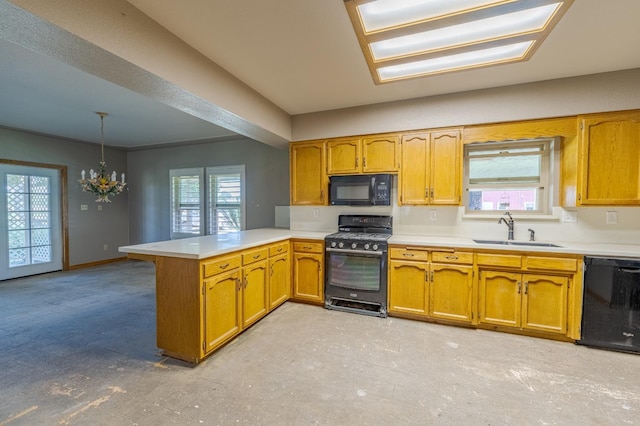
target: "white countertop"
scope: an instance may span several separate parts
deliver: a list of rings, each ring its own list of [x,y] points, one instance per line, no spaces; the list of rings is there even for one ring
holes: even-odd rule
[[[221,235],[212,235],[149,243],[119,247],[119,252],[149,255],[199,259],[203,259],[235,251],[293,238],[313,239],[322,240],[329,232],[292,231],[287,229],[263,228]]]
[[[125,246],[119,248],[119,252],[156,256],[163,256],[198,259],[203,259],[235,251],[293,238],[321,240],[331,232],[297,231],[285,229],[263,228],[222,235],[215,235]],[[560,247],[531,246],[523,245],[518,246],[493,244],[479,244],[469,238],[395,234],[389,239],[389,244],[454,248],[489,249],[499,251],[509,251],[588,255],[595,256],[620,257],[631,257],[640,258],[640,245],[561,242],[552,242]]]

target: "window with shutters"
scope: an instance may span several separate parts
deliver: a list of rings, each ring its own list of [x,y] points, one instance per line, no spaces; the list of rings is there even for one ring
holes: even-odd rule
[[[171,238],[174,239],[205,235],[220,234],[239,231],[245,229],[245,210],[244,193],[245,165],[233,166],[181,169],[170,169],[171,193]]]
[[[523,212],[535,214],[550,214],[553,176],[553,161],[554,139],[479,143],[466,144],[464,154],[465,186],[465,199],[466,213],[471,214],[500,213],[507,210],[513,212]]]

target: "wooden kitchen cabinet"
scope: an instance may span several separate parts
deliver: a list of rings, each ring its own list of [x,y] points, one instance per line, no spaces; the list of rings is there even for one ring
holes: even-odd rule
[[[399,139],[397,135],[375,135],[373,136],[335,139],[327,141],[327,174],[330,175],[370,173],[395,173],[398,169],[398,141]]]
[[[272,310],[289,299],[291,292],[291,273],[289,251],[289,243],[287,242],[270,247],[269,272],[269,310]]]
[[[388,311],[390,314],[397,313],[403,313],[427,317],[429,309],[429,293],[428,286],[429,270],[427,262],[400,260],[395,260],[391,259],[389,263],[388,306]]]
[[[580,166],[578,196],[578,205],[635,205],[640,204],[640,140],[640,111],[589,115],[579,117],[580,129],[579,154]]]
[[[292,205],[326,205],[328,201],[328,196],[327,192],[328,184],[325,169],[325,141],[315,141],[313,142],[293,143],[289,145],[290,153],[290,200]]]
[[[495,260],[491,254],[478,255],[479,271],[479,323],[561,335],[567,335],[570,320],[569,313],[570,302],[569,297],[569,290],[578,268],[577,258],[560,258],[533,256],[499,255]],[[508,265],[515,265],[515,257],[521,257],[514,268]]]
[[[399,204],[404,205],[459,205],[461,201],[460,189],[462,176],[461,169],[461,131],[456,129],[443,131],[410,133],[402,135],[401,144],[401,160],[399,190]]]
[[[204,310],[204,323],[205,343],[204,352],[208,353],[214,350],[238,334],[242,329],[241,300],[241,288],[240,270],[237,268],[228,272],[221,273],[204,280],[205,291]]]
[[[442,251],[431,249],[391,247],[390,251],[389,274],[389,313],[409,314],[427,318],[448,320],[471,323],[473,319],[473,254],[465,252]]]
[[[309,302],[321,305],[324,301],[324,247],[322,242],[307,240],[293,240],[292,275],[292,299],[299,301]]]
[[[242,327],[245,328],[251,325],[267,314],[269,308],[268,265],[268,248],[254,249],[243,254],[242,285],[241,293],[242,305]]]

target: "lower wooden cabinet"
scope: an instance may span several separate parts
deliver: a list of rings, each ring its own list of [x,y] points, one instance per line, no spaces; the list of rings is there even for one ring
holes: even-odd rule
[[[324,246],[323,242],[312,241],[308,240],[293,240],[292,275],[292,299],[302,301],[320,304],[324,303]]]
[[[479,292],[480,298],[479,323],[490,324],[560,334],[567,334],[567,315],[569,278],[565,276],[523,274],[501,271],[482,270],[480,274],[480,285]]]
[[[269,259],[269,292],[269,309],[272,310],[289,299],[291,292],[291,271],[289,254],[285,252],[284,254],[278,255]]]
[[[472,302],[473,298],[473,255],[469,253],[445,252],[415,249],[392,248],[390,252],[389,273],[389,312],[414,315],[429,318],[450,320],[460,322],[471,323],[473,316]],[[446,261],[452,263],[442,263]]]
[[[391,246],[389,266],[389,295],[388,308],[389,314],[472,325],[483,328],[490,328],[535,335],[575,339],[579,338],[581,277],[582,271],[579,256],[560,256],[502,252],[483,252],[443,251],[436,248],[405,247]]]
[[[243,267],[243,274],[242,287],[240,291],[242,303],[242,326],[245,328],[253,324],[267,314],[269,310],[268,263],[265,258],[264,260],[257,261]]]
[[[238,269],[224,273],[215,276],[204,281],[205,288],[204,311],[204,321],[205,343],[204,352],[207,353],[215,349],[239,333],[242,329],[241,300],[241,287],[240,270]]]

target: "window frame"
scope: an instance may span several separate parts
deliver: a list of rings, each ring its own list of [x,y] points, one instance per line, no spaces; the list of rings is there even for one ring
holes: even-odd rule
[[[169,169],[170,229],[170,239],[177,239],[209,235],[215,235],[210,233],[211,229],[210,218],[213,217],[215,206],[212,206],[210,198],[210,186],[209,182],[210,176],[215,175],[233,173],[240,173],[240,189],[241,193],[240,210],[240,227],[239,231],[246,230],[246,181],[245,164],[240,165],[216,166],[191,168]],[[198,232],[191,233],[176,231],[174,227],[174,217],[176,212],[175,205],[175,196],[173,178],[182,176],[198,176],[198,190],[199,194],[198,198],[199,226]]]
[[[556,166],[557,150],[560,145],[558,138],[548,137],[501,141],[474,142],[465,144],[463,150],[463,195],[464,215],[474,217],[494,217],[502,215],[506,210],[516,215],[547,216],[551,215],[556,186],[555,182],[559,174]],[[526,147],[531,147],[536,145],[542,146],[540,170],[540,181],[534,184],[505,177],[504,183],[470,183],[469,172],[470,152],[487,150],[495,147],[506,151]],[[474,188],[505,190],[536,186],[536,196],[539,208],[535,210],[512,210],[508,209],[480,210],[469,210],[469,197]]]

